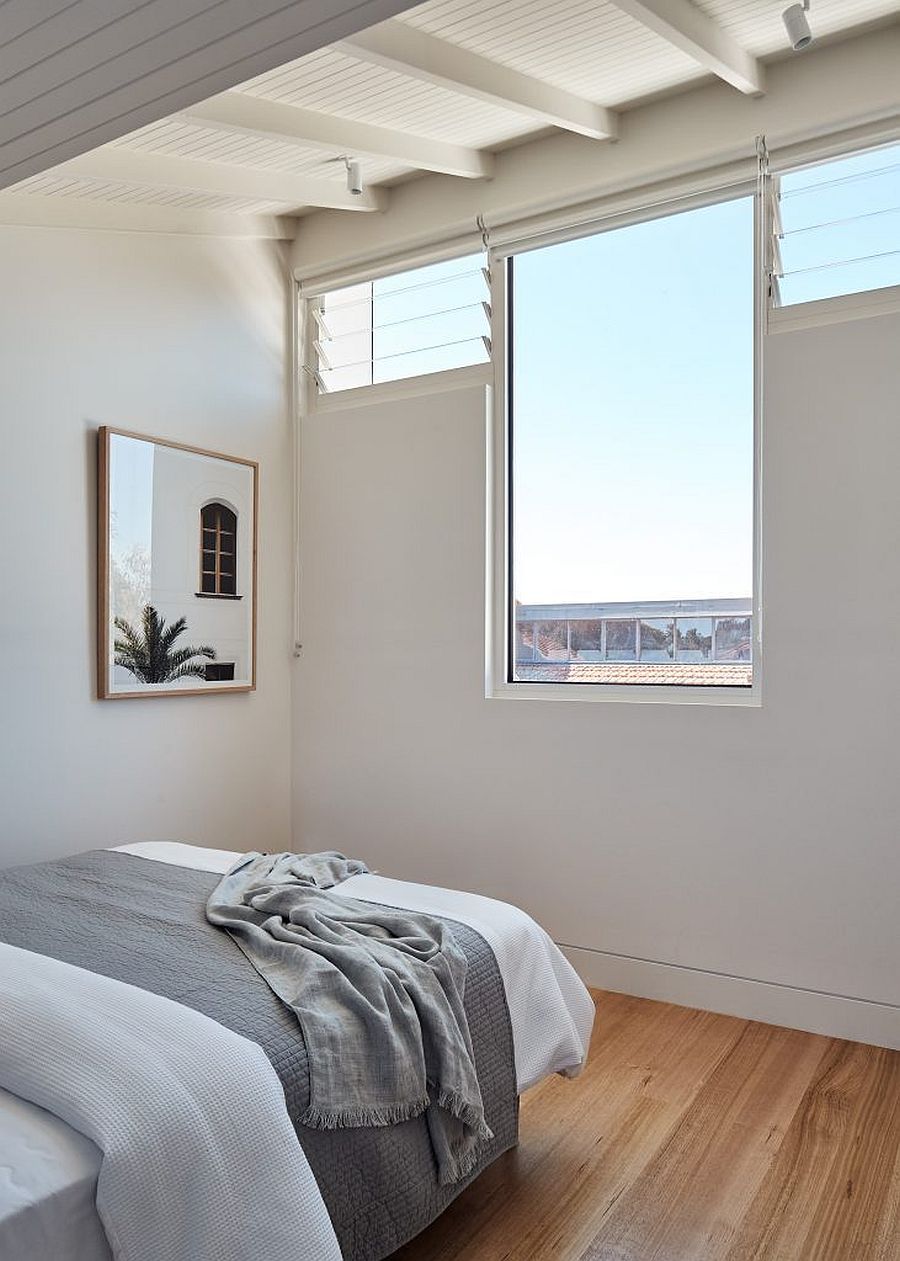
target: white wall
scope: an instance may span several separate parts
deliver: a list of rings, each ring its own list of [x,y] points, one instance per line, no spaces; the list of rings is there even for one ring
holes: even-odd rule
[[[286,409],[285,288],[281,248],[271,243],[166,236],[0,228],[0,422],[3,434],[0,488],[0,864],[31,860],[129,840],[169,837],[238,849],[288,846],[290,838],[290,432]],[[259,683],[257,693],[97,702],[95,695],[95,433],[101,423],[127,428],[261,461]]]
[[[767,349],[764,473],[764,701],[761,709],[483,698],[484,396],[478,387],[312,417],[304,422],[302,501],[302,640],[295,690],[295,821],[300,845],[342,848],[397,876],[461,886],[520,902],[540,919],[596,984],[900,1046],[899,777],[900,695],[900,498],[897,493],[900,315],[772,336]]]

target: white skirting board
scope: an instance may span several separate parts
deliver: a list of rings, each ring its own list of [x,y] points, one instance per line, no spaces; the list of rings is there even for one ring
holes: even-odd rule
[[[900,1006],[712,972],[579,947],[560,947],[588,986],[720,1013],[900,1050]]]

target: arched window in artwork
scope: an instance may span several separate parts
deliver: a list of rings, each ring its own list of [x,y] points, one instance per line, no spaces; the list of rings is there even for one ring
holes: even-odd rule
[[[237,593],[236,585],[237,565],[237,517],[234,511],[221,502],[211,502],[201,509],[201,579],[200,594],[213,597],[235,597]]]

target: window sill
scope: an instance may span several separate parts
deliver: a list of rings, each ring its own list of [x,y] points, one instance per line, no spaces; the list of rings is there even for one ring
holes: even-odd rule
[[[767,332],[774,334],[900,312],[900,286],[887,287],[769,309]]]
[[[195,592],[195,597],[200,599],[215,600],[239,601],[243,599],[243,595],[235,595],[220,593],[215,593]]]
[[[758,708],[762,705],[760,684],[757,680],[750,686],[685,686],[661,684],[552,683],[508,682],[489,684],[486,690],[486,699],[612,702],[646,704],[669,704],[721,706]]]
[[[328,394],[315,395],[311,390],[307,413],[313,414],[344,410],[421,395],[491,383],[493,370],[491,363],[483,363],[429,373],[393,381],[355,387]]]

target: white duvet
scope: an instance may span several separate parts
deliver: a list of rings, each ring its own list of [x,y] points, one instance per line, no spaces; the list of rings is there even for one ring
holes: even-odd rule
[[[112,1248],[117,1261],[194,1261],[206,1255],[243,1257],[259,1251],[259,1229],[275,1231],[264,1255],[276,1255],[289,1245],[277,1241],[279,1229],[291,1240],[291,1253],[312,1261],[328,1261],[339,1255],[324,1205],[286,1114],[278,1080],[259,1048],[193,1011],[130,986],[33,955],[3,970],[7,990],[16,988],[6,973],[27,977],[32,962],[35,984],[88,993],[94,1005],[95,1036],[83,1031],[84,1044],[49,1048],[49,1064],[30,1064],[0,1041],[0,1256],[5,1261],[109,1261],[110,1252],[94,1206],[95,1197],[108,1232],[118,1212],[140,1225]],[[519,1092],[554,1072],[575,1075],[585,1060],[594,1016],[593,1002],[571,966],[544,931],[528,915],[510,905],[475,895],[367,875],[346,880],[335,892],[461,920],[483,935],[496,955],[510,1011]],[[254,1082],[253,1102],[268,1118],[256,1128],[277,1135],[274,1147],[262,1155],[251,1147],[235,1157],[235,1142],[217,1152],[209,1137],[227,1118],[217,1117],[203,1151],[190,1151],[190,1133],[171,1135],[164,1094],[147,1089],[152,1077],[130,1069],[137,1061],[156,1070],[168,1054],[181,1086],[194,1092],[192,1108],[216,1110],[225,1096],[230,1064],[239,1063]],[[233,864],[236,854],[163,841],[119,848],[149,860],[219,872]],[[178,1210],[163,1221],[138,1191],[142,1148],[119,1124],[132,1105],[143,1118],[143,1134],[158,1126],[158,1139],[143,1145],[154,1179],[167,1178],[169,1187],[155,1190]],[[78,1059],[79,1098],[72,1081],[47,1083],[45,1070],[58,1074],[66,1057]],[[115,1168],[103,1156],[105,1124],[116,1137]],[[36,1010],[27,993],[0,992],[0,1000]],[[13,1040],[21,1051],[31,1037],[49,1037],[49,1025],[40,1036],[35,1028]],[[199,1248],[204,1228],[216,1249]],[[200,1213],[191,1229],[179,1213]],[[283,1184],[278,1200],[271,1199],[273,1186]],[[267,1222],[254,1222],[254,1204]],[[115,1105],[98,1107],[98,1101],[111,1097]],[[72,1024],[80,1002],[72,997]],[[162,1227],[163,1241],[149,1237]],[[135,1208],[147,1204],[146,1220]]]
[[[0,1087],[42,1108],[94,1143],[101,1156],[96,1186],[96,1208],[116,1261],[245,1261],[248,1256],[277,1257],[291,1255],[300,1239],[310,1260],[340,1261],[341,1252],[318,1188],[286,1110],[281,1084],[262,1048],[198,1012],[151,992],[0,942]]]

